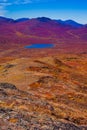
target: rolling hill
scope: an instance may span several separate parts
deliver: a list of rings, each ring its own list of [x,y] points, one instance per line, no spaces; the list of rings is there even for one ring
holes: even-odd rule
[[[56,49],[63,47],[63,51],[69,51],[73,50],[78,52],[79,51],[86,51],[86,49],[87,43],[86,45],[87,39],[87,28],[85,25],[78,28],[75,27],[71,25],[71,23],[74,23],[76,27],[76,22],[72,22],[66,21],[62,23],[51,19],[50,18],[42,17],[37,18],[29,19],[24,18],[19,20],[16,20],[16,23],[15,20],[1,17],[0,23],[0,39],[1,51],[4,48],[8,49],[6,48],[17,47],[24,47],[22,46],[38,43],[53,43],[56,47]],[[78,27],[80,24],[77,25]],[[18,49],[21,50],[21,49],[22,48]],[[82,49],[84,48],[85,50]]]

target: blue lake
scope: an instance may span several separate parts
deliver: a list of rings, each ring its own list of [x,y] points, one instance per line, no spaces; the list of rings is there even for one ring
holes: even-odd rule
[[[27,48],[53,48],[55,46],[52,44],[46,44],[40,43],[42,44],[38,43],[40,44],[34,44],[26,46],[24,47]]]

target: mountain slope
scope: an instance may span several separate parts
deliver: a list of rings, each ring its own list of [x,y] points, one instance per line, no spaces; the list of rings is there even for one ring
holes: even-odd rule
[[[84,25],[76,22],[72,20],[66,20],[64,21],[60,20],[56,20],[57,22],[63,25],[69,25],[73,27],[79,28],[84,26]]]
[[[29,20],[29,18],[20,18],[15,20],[16,23],[20,22],[24,22]]]
[[[13,19],[0,16],[0,24],[3,23],[11,23],[15,21]]]
[[[74,49],[75,53],[77,50],[77,52],[83,50],[81,51],[86,51],[86,49],[87,43],[86,45],[87,39],[87,27],[85,26],[78,28],[73,27],[73,26],[61,24],[61,23],[51,19],[43,17],[39,17],[41,18],[34,18],[29,20],[27,19],[23,19],[25,20],[21,22],[19,19],[19,22],[6,22],[8,21],[12,21],[8,19],[5,19],[5,22],[2,22],[2,24],[0,24],[0,43],[1,47],[0,49],[3,50],[3,48],[7,48],[6,49],[14,47],[13,48],[19,47],[19,49],[22,45],[23,49],[25,45],[28,45],[38,43],[50,43],[54,44],[55,48],[56,50],[56,48],[62,50],[59,48],[62,48],[64,52],[72,51],[72,53]]]
[[[55,127],[57,130],[60,128],[63,130],[67,129],[78,130],[82,129],[86,130],[87,128],[87,94],[87,76],[86,78],[87,70],[86,72],[87,68],[86,66],[87,60],[85,57],[73,54],[71,55],[68,54],[64,55],[64,54],[59,56],[59,54],[53,57],[50,54],[50,57],[45,56],[40,58],[36,58],[36,56],[27,58],[8,59],[8,61],[3,60],[1,64],[1,59],[0,62],[0,116],[0,126],[1,130],[2,130],[3,126],[3,124],[5,129],[11,128],[14,130],[16,129],[25,130],[25,127],[29,129],[35,127],[39,130],[47,130],[45,129],[53,130]],[[35,51],[31,52],[34,53]],[[39,54],[38,57],[40,57]]]

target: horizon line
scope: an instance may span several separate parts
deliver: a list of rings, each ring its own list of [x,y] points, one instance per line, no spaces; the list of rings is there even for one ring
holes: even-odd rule
[[[0,17],[11,19],[16,20],[24,18],[27,18],[31,20],[31,19],[42,18],[48,18],[52,20],[59,20],[64,21],[71,20],[79,24],[81,24],[86,25],[87,23],[80,23],[79,21],[75,20],[68,18],[70,19],[62,19],[58,18],[60,19],[54,18],[43,16],[31,17],[19,17],[17,18],[4,16],[0,15]]]

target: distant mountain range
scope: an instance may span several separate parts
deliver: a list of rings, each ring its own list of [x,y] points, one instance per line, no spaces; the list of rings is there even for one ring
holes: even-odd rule
[[[79,27],[83,27],[84,25],[76,22],[72,20],[67,20],[63,21],[61,20],[56,20],[57,22],[64,25],[68,25],[79,28]]]
[[[30,19],[28,18],[24,18],[16,19],[16,20],[8,18],[2,17],[0,17],[0,44],[3,44],[4,46],[5,42],[7,47],[8,45],[13,43],[17,44],[19,43],[28,45],[29,44],[37,42],[38,43],[49,43],[53,42],[55,44],[60,41],[65,42],[70,44],[70,42],[77,43],[79,43],[81,41],[86,41],[87,43],[87,25],[84,25],[76,22],[72,20],[68,20],[64,21],[60,20],[54,20],[49,18],[43,17],[34,18]]]
[[[11,23],[15,21],[13,19],[0,16],[0,23],[5,23],[6,22]]]
[[[65,25],[63,26],[67,25],[78,28],[85,26],[86,25],[82,24],[76,22],[72,20],[66,20],[64,21],[60,19],[58,20],[53,19],[55,20],[53,20],[49,18],[43,17],[40,17],[36,18],[36,19],[42,22],[55,21],[60,24]],[[20,18],[15,20],[11,18],[8,18],[0,16],[0,23],[6,23],[4,22],[10,23],[14,23],[23,22],[31,20],[32,19],[26,18]]]

